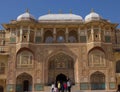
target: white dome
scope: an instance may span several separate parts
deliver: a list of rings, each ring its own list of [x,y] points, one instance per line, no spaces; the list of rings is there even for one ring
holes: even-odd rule
[[[53,21],[57,20],[55,21],[59,20],[63,21],[66,20],[73,21],[71,20],[83,21],[83,18],[81,16],[73,14],[48,14],[41,16],[37,19],[40,21]]]
[[[22,14],[17,17],[17,21],[26,20],[35,20],[35,19],[27,10],[26,12]]]
[[[100,15],[92,11],[92,12],[85,17],[85,22],[88,22],[94,20],[100,20],[101,19]]]

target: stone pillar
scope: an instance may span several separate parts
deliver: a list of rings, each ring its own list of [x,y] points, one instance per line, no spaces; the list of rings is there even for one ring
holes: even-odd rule
[[[101,27],[99,25],[99,41],[102,41],[102,36]]]
[[[20,30],[20,42],[22,42],[22,38],[23,32],[23,27],[21,25]]]
[[[41,28],[41,40],[42,44],[44,40],[44,36],[43,32],[44,28]]]
[[[27,42],[30,42],[30,26],[28,26],[28,31]]]
[[[94,40],[94,29],[92,25],[91,31],[92,41],[93,43]]]
[[[68,27],[66,27],[65,35],[66,41],[67,44],[68,42]]]
[[[34,40],[34,44],[36,41],[36,39],[37,29],[35,28]]]
[[[55,43],[56,41],[56,28],[54,28],[53,31],[53,39]]]
[[[78,29],[78,42],[80,42],[80,26]]]

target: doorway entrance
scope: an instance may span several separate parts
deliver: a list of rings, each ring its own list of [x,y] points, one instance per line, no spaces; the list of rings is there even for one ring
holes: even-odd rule
[[[63,74],[59,74],[58,76],[57,74],[56,81],[57,82],[58,80],[61,84],[62,83],[67,81],[67,77]]]
[[[0,85],[0,92],[4,92],[3,89],[2,85],[1,87]]]
[[[66,54],[61,52],[62,53],[57,53],[57,54],[49,58],[48,67],[48,84],[52,84],[52,82],[58,81],[62,82],[67,80],[66,76],[66,74],[68,78],[69,77],[74,84],[74,61],[72,57]]]
[[[32,76],[26,73],[24,73],[20,74],[18,77],[17,75],[16,84],[16,92],[25,92],[32,91]]]
[[[24,80],[23,83],[23,91],[29,91],[29,81],[28,80]]]

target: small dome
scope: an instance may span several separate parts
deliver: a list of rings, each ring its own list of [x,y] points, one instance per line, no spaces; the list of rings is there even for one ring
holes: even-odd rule
[[[26,20],[35,20],[35,18],[30,14],[28,10],[26,12],[22,14],[17,17],[17,21]]]
[[[41,16],[37,19],[40,21],[58,21],[58,20],[62,21],[66,20],[70,21],[75,20],[79,21],[83,21],[83,18],[81,16],[73,14],[47,14],[42,16]]]
[[[88,22],[94,20],[100,20],[101,19],[100,15],[94,12],[94,11],[90,11],[92,12],[85,17],[85,22]]]

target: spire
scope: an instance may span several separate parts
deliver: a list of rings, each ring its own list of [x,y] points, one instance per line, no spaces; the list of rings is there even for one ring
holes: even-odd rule
[[[92,7],[91,12],[91,13],[95,11],[94,10]]]
[[[48,14],[52,13],[51,12],[51,10],[48,10]]]
[[[27,7],[26,12],[29,13],[29,9]]]
[[[70,14],[72,14],[72,9],[70,9]]]
[[[62,14],[62,10],[59,10],[59,13]]]

